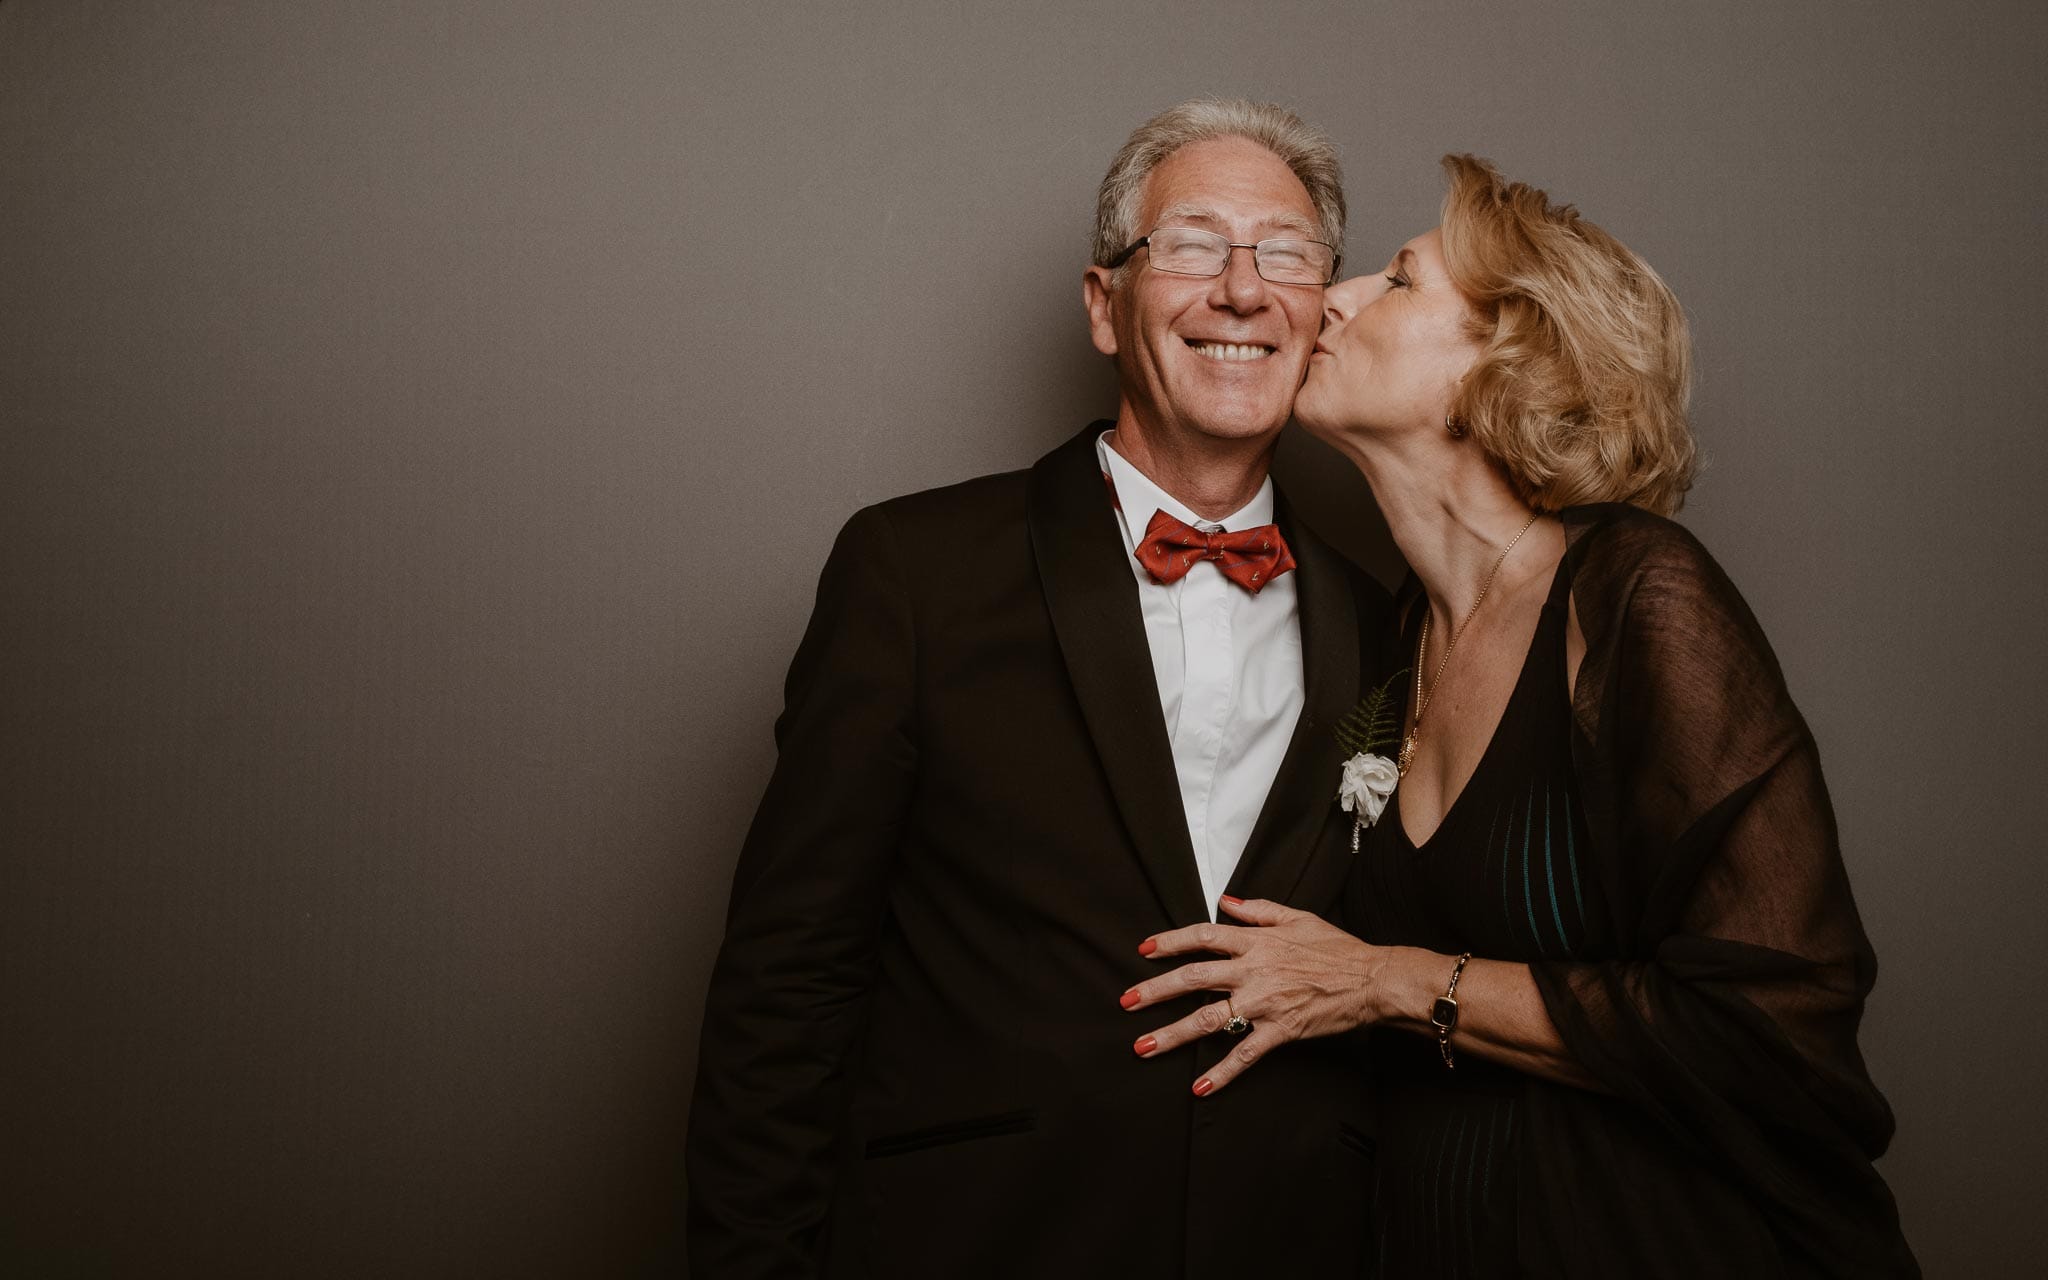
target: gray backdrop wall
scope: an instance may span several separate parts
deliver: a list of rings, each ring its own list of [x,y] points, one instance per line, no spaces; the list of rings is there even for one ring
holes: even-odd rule
[[[25,1273],[599,1274],[676,1264],[680,1157],[699,1006],[737,846],[769,767],[780,680],[834,530],[861,503],[1029,461],[1113,401],[1078,305],[1093,186],[1128,128],[1173,100],[1212,90],[1279,99],[1328,127],[1345,149],[1358,270],[1434,220],[1440,152],[1471,148],[1576,203],[1659,265],[1694,315],[1702,373],[1696,417],[1710,465],[1686,514],[1755,604],[1822,743],[1862,908],[1884,964],[1864,1043],[1902,1121],[1884,1168],[1931,1275],[2032,1275],[2048,1245],[2036,1200],[2044,1127],[2039,779],[2044,609],[2043,19],[2033,3],[1471,3],[759,6],[401,0],[224,4],[16,1],[0,7],[0,1066],[0,1255]],[[1296,438],[1280,463],[1313,518],[1385,577],[1399,573],[1360,484]]]

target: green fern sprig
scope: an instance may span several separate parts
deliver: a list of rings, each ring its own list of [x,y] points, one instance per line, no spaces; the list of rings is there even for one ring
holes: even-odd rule
[[[1389,676],[1387,681],[1367,695],[1338,721],[1335,730],[1337,741],[1347,755],[1380,754],[1395,747],[1399,741],[1404,705],[1399,690],[1408,668]]]

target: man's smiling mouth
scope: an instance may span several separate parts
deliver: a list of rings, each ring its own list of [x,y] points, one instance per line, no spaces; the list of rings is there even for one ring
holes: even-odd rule
[[[1249,344],[1187,340],[1187,345],[1197,353],[1211,359],[1235,362],[1244,362],[1262,359],[1274,354],[1276,348],[1262,344]]]

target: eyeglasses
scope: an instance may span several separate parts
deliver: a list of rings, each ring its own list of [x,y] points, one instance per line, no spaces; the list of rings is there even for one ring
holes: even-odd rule
[[[1294,239],[1270,239],[1251,244],[1231,242],[1223,235],[1195,228],[1161,227],[1131,244],[1106,265],[1112,269],[1122,266],[1141,248],[1149,248],[1151,266],[1159,271],[1194,277],[1216,277],[1225,271],[1232,251],[1237,248],[1253,249],[1255,270],[1268,283],[1325,286],[1335,281],[1339,253],[1330,245],[1317,241]]]

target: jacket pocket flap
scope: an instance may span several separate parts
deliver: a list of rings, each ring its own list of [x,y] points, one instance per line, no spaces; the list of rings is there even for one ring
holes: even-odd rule
[[[1031,1132],[1035,1127],[1035,1112],[1029,1108],[995,1115],[935,1125],[870,1139],[865,1145],[865,1156],[870,1159],[884,1158],[938,1146],[990,1137]]]

